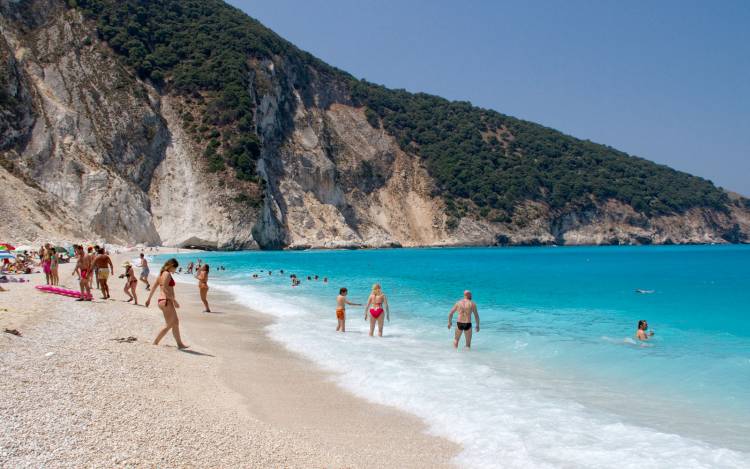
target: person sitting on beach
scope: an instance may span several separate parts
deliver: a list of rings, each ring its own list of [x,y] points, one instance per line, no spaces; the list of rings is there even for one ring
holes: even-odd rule
[[[91,269],[92,260],[90,256],[86,254],[82,246],[76,246],[77,263],[73,272],[72,275],[78,274],[79,278],[79,284],[81,295],[76,301],[92,301],[90,278],[92,274]]]
[[[654,331],[647,332],[648,328],[648,324],[646,320],[639,320],[638,322],[636,334],[635,335],[637,339],[643,341],[647,340],[654,335]]]
[[[148,276],[150,272],[149,269],[148,262],[143,253],[140,253],[140,268],[141,266],[140,280],[146,284],[146,291],[150,290],[150,284],[148,280]]]
[[[129,298],[126,302],[134,301],[134,305],[138,305],[136,290],[138,280],[130,262],[125,262],[124,265],[125,269],[126,269],[124,274],[119,277],[127,279],[126,280],[123,291]]]
[[[361,306],[361,304],[353,303],[347,300],[348,288],[341,288],[337,300],[336,315],[338,323],[336,330],[337,331],[345,332],[345,321],[346,317],[345,313],[347,304],[354,306]]]
[[[369,334],[372,338],[374,331],[376,321],[378,325],[378,336],[382,337],[384,321],[383,316],[384,308],[385,306],[385,317],[389,322],[389,307],[387,297],[383,292],[380,284],[374,284],[366,306],[365,307],[365,320],[368,320],[368,312],[369,310],[370,326]]]
[[[182,342],[179,329],[179,320],[176,309],[180,307],[176,299],[174,291],[175,282],[172,275],[176,270],[179,265],[177,260],[173,258],[166,261],[161,270],[156,283],[159,287],[160,293],[159,298],[157,303],[163,314],[166,324],[157,335],[153,343],[156,346],[171,329],[178,348],[184,349],[189,347]],[[145,303],[146,307],[149,307],[151,299],[157,289],[155,288],[151,290],[148,298]]]
[[[465,344],[466,348],[471,348],[472,330],[471,316],[473,314],[476,320],[476,332],[479,332],[480,328],[478,312],[476,304],[472,299],[472,294],[467,289],[464,293],[464,298],[455,303],[448,316],[448,329],[452,328],[452,320],[454,313],[458,312],[457,326],[453,343],[454,348],[457,349],[462,333],[465,335]]]
[[[211,312],[207,301],[208,284],[209,264],[204,264],[200,270],[196,275],[196,277],[198,280],[198,286],[200,298],[204,305],[205,309],[203,312],[209,313]]]
[[[99,248],[98,253],[94,259],[93,263],[103,297],[103,299],[109,299],[110,297],[108,285],[108,279],[111,271],[115,271],[110,257],[106,253],[104,248]]]

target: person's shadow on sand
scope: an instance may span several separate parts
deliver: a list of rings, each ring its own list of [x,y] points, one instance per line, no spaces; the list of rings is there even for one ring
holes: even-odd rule
[[[179,349],[180,352],[199,356],[203,356],[215,358],[215,356],[210,354],[194,350],[188,349]]]

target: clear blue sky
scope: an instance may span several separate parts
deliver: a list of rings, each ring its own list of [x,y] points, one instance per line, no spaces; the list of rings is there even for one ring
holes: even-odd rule
[[[546,125],[581,138],[593,140],[709,179],[721,186],[750,196],[750,0],[694,1],[638,1],[588,0],[508,1],[388,0],[233,0],[229,1],[303,49],[357,77],[394,88],[422,91],[475,104]]]

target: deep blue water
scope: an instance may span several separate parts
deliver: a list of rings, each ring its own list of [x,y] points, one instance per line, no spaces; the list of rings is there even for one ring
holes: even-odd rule
[[[481,248],[281,252],[206,253],[177,256],[183,263],[199,257],[213,266],[211,285],[232,292],[237,300],[278,318],[268,331],[273,338],[331,370],[341,386],[370,400],[399,407],[425,418],[433,432],[462,443],[466,449],[457,461],[468,466],[493,466],[500,460],[508,467],[546,466],[613,467],[633,466],[734,467],[750,463],[750,246],[634,247]],[[350,308],[346,335],[335,334],[335,298],[339,287],[347,286],[352,301],[365,301],[373,282],[380,282],[391,303],[392,319],[382,340],[367,337],[362,308]],[[464,289],[472,289],[482,323],[470,352],[452,350],[446,315]],[[632,340],[638,319],[647,319],[656,336],[644,345]],[[304,279],[300,287],[292,288],[288,278],[292,272]],[[322,280],[308,282],[305,277],[318,274]],[[654,290],[649,294],[638,294],[635,289]],[[633,451],[643,456],[632,461]],[[214,270],[224,264],[226,271]]]

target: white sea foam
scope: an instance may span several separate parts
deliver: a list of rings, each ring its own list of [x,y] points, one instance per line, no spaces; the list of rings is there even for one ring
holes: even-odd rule
[[[735,468],[750,467],[750,454],[721,448],[693,439],[627,423],[620,416],[595,410],[548,392],[549,383],[537,386],[533,380],[503,375],[482,360],[481,352],[455,352],[450,349],[447,330],[444,344],[435,343],[436,332],[418,324],[398,322],[386,325],[386,338],[368,338],[362,308],[349,309],[346,334],[334,334],[335,320],[331,306],[300,296],[288,296],[261,289],[254,285],[216,285],[232,294],[240,303],[277,317],[277,321],[267,329],[271,337],[334,373],[335,381],[343,388],[374,403],[394,406],[418,416],[427,423],[430,432],[461,444],[464,448],[455,461],[465,467],[590,467],[594,468],[623,467]],[[526,342],[518,341],[516,347],[527,347]]]

